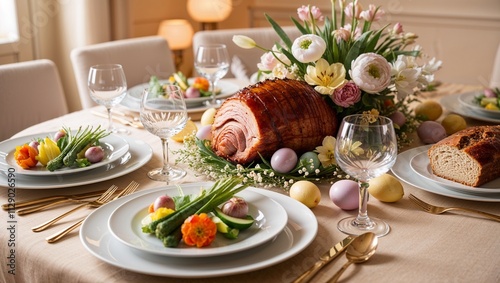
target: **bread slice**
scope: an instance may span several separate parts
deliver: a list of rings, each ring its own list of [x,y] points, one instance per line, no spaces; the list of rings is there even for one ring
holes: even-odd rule
[[[466,185],[476,187],[500,177],[500,125],[495,126],[481,126],[468,128],[451,135],[435,144],[428,150],[428,154],[432,170],[435,175],[446,179]]]

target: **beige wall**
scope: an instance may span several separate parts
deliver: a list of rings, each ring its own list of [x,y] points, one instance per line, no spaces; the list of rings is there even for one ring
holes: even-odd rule
[[[20,49],[25,50],[33,50],[34,55],[18,57],[22,60],[29,60],[33,58],[47,58],[53,60],[58,65],[68,99],[70,112],[81,108],[69,57],[70,51],[76,47],[119,38],[134,37],[156,34],[160,21],[165,19],[184,18],[190,20],[195,30],[199,30],[199,25],[188,17],[185,0],[46,0],[42,1],[20,0],[16,3],[33,3],[32,16],[38,17]],[[421,0],[417,1],[411,0],[359,0],[366,6],[371,3],[379,5],[387,12],[386,21],[392,23],[399,21],[403,23],[405,30],[415,32],[420,36],[418,42],[429,56],[436,56],[444,62],[443,67],[437,74],[438,79],[447,82],[474,84],[487,84],[490,78],[495,52],[500,43],[500,0]],[[330,0],[309,0],[305,2],[301,0],[233,0],[233,11],[228,19],[219,24],[219,29],[242,28],[256,26],[268,26],[263,15],[267,13],[281,23],[291,25],[289,18],[296,15],[296,8],[304,4],[318,5],[326,14],[330,14]],[[192,49],[187,49],[181,70],[189,75],[192,69]]]
[[[370,1],[360,0],[365,9],[370,4],[380,5],[386,11],[385,23],[392,23],[401,22],[405,30],[413,32],[420,36],[417,43],[423,47],[423,51],[430,57],[436,57],[443,61],[443,67],[436,75],[437,79],[447,82],[488,85],[490,80],[493,67],[493,60],[500,42],[500,0],[477,0],[473,1],[463,0],[421,0],[417,1],[407,0],[376,0]],[[263,15],[264,10],[281,24],[290,24],[289,15],[295,15],[295,9],[306,2],[295,0],[275,0],[271,2],[263,0],[255,0],[255,4],[252,17],[254,26],[269,26]],[[331,11],[330,1],[320,0],[310,0],[306,3],[320,7],[325,14],[330,16]]]

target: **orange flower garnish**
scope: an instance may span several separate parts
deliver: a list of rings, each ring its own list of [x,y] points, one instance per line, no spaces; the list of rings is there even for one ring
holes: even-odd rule
[[[202,213],[198,215],[196,214],[188,217],[182,225],[181,230],[183,237],[184,243],[190,246],[195,246],[199,248],[210,245],[215,238],[217,231],[216,225],[206,213]]]
[[[200,90],[207,91],[209,90],[210,84],[208,80],[206,78],[202,77],[196,77],[194,80],[193,84],[192,86]]]
[[[32,167],[35,167],[38,162],[36,158],[37,154],[38,154],[36,150],[32,147],[27,144],[25,144],[21,146],[16,146],[16,150],[14,154],[14,157],[16,161],[16,163],[24,169],[28,169]]]

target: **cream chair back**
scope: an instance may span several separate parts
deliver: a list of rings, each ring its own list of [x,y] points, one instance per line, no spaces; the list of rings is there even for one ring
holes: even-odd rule
[[[83,108],[89,108],[97,105],[90,97],[87,83],[89,70],[92,65],[111,63],[121,64],[123,66],[127,82],[129,88],[142,83],[148,82],[150,77],[154,75],[161,79],[167,79],[175,70],[172,54],[167,42],[164,38],[157,36],[144,37],[120,40],[96,44],[73,49],[71,53],[71,59],[81,103]]]
[[[495,59],[493,63],[493,68],[490,81],[490,87],[493,88],[499,88],[500,90],[500,44],[499,44],[495,58]]]
[[[206,44],[222,43],[226,45],[229,53],[232,58],[232,63],[230,71],[224,78],[233,78],[235,77],[241,79],[242,74],[249,78],[256,72],[258,71],[257,65],[260,61],[260,57],[264,54],[263,50],[257,48],[249,49],[245,49],[238,46],[232,41],[233,35],[243,35],[254,39],[257,44],[265,48],[271,49],[275,43],[282,43],[279,37],[272,27],[267,27],[263,28],[228,29],[224,30],[212,30],[196,32],[193,38],[193,50],[195,55],[199,45]],[[292,41],[301,35],[300,31],[295,26],[282,27],[283,29]]]
[[[45,59],[0,65],[0,120],[2,125],[0,131],[0,140],[4,140],[9,138],[18,132],[36,124],[68,113],[68,108],[61,81],[56,65],[52,61]]]

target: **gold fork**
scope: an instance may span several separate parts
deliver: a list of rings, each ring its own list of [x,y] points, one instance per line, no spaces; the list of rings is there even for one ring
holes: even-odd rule
[[[423,210],[429,213],[434,214],[441,214],[448,211],[461,211],[475,214],[500,222],[500,216],[472,209],[460,207],[441,207],[432,205],[421,200],[415,196],[411,194],[410,193],[409,198],[410,200],[417,205]]]
[[[61,219],[72,213],[77,210],[84,207],[98,207],[110,200],[112,196],[118,187],[114,185],[113,184],[112,186],[98,198],[95,200],[88,203],[84,203],[48,221],[32,228],[32,231],[37,232],[43,231],[44,230]]]
[[[82,219],[73,224],[59,232],[45,239],[49,243],[54,243],[56,242],[75,229],[81,225],[86,218],[86,217]],[[115,200],[120,197],[128,195],[136,191],[136,190],[139,186],[139,183],[133,181],[116,196],[111,200]]]

